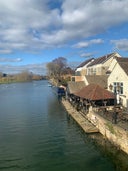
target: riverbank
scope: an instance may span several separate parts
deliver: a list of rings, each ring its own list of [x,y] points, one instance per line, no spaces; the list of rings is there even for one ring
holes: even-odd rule
[[[70,116],[74,118],[74,119],[81,127],[86,133],[90,133],[89,132],[92,129],[94,132],[98,132],[98,131],[105,137],[113,144],[119,149],[127,154],[128,154],[128,140],[127,142],[128,136],[128,130],[123,128],[118,125],[114,124],[110,121],[109,120],[104,118],[96,113],[92,110],[91,111],[90,109],[88,114],[84,116],[74,108],[73,107],[68,101],[63,99],[62,102],[62,103]],[[90,123],[91,125],[91,129],[90,128]]]
[[[69,115],[69,117],[72,116],[72,117],[78,124],[86,133],[95,133],[99,132],[98,128],[97,128],[86,118],[87,117],[81,114],[79,114],[81,113],[77,111],[68,101],[63,99],[62,102]]]

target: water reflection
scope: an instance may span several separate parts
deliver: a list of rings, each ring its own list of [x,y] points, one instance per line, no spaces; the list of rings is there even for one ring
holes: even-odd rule
[[[48,85],[47,81],[38,81],[40,82],[22,83],[9,85],[5,88],[0,87],[0,156],[0,170],[5,171],[24,171],[43,171],[41,170],[50,171],[94,171],[108,171],[117,171],[114,164],[111,160],[111,155],[101,140],[103,138],[95,139],[99,136],[85,134],[72,119],[68,120],[67,118],[67,114],[54,92],[53,93],[52,88],[47,86]]]
[[[115,169],[121,171],[128,171],[128,155],[116,147],[109,141],[103,136],[99,133],[95,133],[87,134],[83,131],[71,117],[67,114],[67,119],[69,124],[72,123],[76,125],[80,130],[81,137],[82,137],[85,143],[86,144],[90,145],[92,143],[95,147],[97,150],[98,151],[99,151],[104,155],[102,156],[108,158],[108,160],[113,162],[114,164]],[[93,147],[92,145],[91,147]]]
[[[128,155],[116,147],[112,144],[104,137],[100,134],[93,134],[88,136],[90,137],[88,138],[92,138],[91,139],[95,145],[104,155],[105,156],[109,157],[110,160],[114,163],[117,170],[126,171],[128,170]]]

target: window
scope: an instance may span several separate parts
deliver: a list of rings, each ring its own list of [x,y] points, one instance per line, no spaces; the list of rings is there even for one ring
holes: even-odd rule
[[[88,71],[88,75],[91,75],[91,72],[89,67]]]
[[[75,77],[72,77],[72,81],[75,81]]]
[[[96,75],[96,68],[88,68],[88,75]]]
[[[119,94],[123,94],[123,83],[121,82],[115,82],[113,83],[113,87],[114,93],[120,92],[119,93]]]
[[[93,75],[96,75],[96,68],[94,68],[93,71]]]
[[[81,74],[80,70],[79,72],[78,70],[76,73],[76,76],[80,76]]]

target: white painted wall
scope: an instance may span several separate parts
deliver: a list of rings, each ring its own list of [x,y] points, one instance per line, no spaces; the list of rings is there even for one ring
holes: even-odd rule
[[[127,108],[128,108],[128,103],[127,105],[128,97],[128,75],[126,75],[126,74],[123,69],[122,69],[118,63],[117,62],[113,70],[108,78],[108,90],[110,90],[109,87],[110,84],[113,85],[113,82],[122,82],[123,84],[123,95],[120,95],[120,99],[121,98],[123,102],[123,106]]]

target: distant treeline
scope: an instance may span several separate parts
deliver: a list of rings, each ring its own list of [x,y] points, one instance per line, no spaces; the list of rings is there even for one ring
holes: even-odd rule
[[[24,82],[36,80],[40,80],[47,79],[47,77],[46,76],[42,76],[37,74],[33,74],[32,72],[24,71],[23,72],[16,74],[10,74],[0,73],[0,84],[7,83],[20,82]]]

